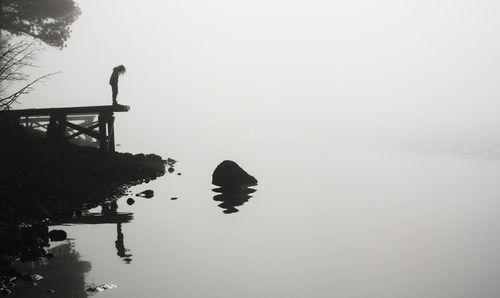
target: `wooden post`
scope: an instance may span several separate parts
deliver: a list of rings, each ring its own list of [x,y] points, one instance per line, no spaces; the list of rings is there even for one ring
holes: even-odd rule
[[[61,142],[65,141],[66,127],[66,123],[65,125],[66,119],[66,115],[64,114],[59,114],[55,113],[50,115],[50,123],[48,124],[47,131],[47,135],[48,139],[49,139],[56,142]]]
[[[100,113],[98,117],[99,127],[99,147],[101,151],[106,151],[107,147],[106,125],[105,117],[106,116],[102,113]]]
[[[65,114],[60,114],[58,118],[59,125],[61,126],[61,130],[63,135],[63,139],[65,139],[66,134],[67,130],[67,127],[65,123],[66,121],[67,115]]]
[[[95,106],[73,107],[54,108],[32,109],[14,110],[0,111],[0,125],[9,125],[18,124],[22,122],[27,126],[32,126],[36,128],[46,128],[47,135],[50,139],[60,141],[78,137],[83,134],[85,137],[97,139],[99,147],[102,151],[115,151],[114,126],[114,112],[128,112],[130,107],[122,105],[108,105],[106,106]],[[98,116],[97,123],[93,120],[96,114]],[[83,123],[75,124],[74,121],[83,121]],[[90,114],[92,116],[82,116]]]
[[[115,145],[114,126],[114,117],[112,113],[108,115],[107,123],[108,125],[108,141],[107,148],[109,152],[115,152]]]

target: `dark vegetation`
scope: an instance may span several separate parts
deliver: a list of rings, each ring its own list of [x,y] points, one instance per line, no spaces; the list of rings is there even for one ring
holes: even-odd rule
[[[1,157],[0,162],[0,194],[3,199],[3,206],[0,210],[0,223],[15,224],[22,222],[39,221],[45,218],[64,217],[70,215],[75,211],[92,207],[102,202],[103,197],[110,198],[123,195],[127,186],[151,180],[165,173],[165,161],[159,156],[152,154],[147,155],[139,154],[102,152],[98,149],[64,143],[54,144],[45,139],[31,137],[21,126],[14,130],[0,130],[0,153]],[[21,210],[23,214],[9,214]]]
[[[21,274],[9,265],[15,260],[35,260],[50,257],[46,251],[50,238],[57,234],[59,239],[64,238],[60,232],[48,232],[48,225],[52,221],[61,221],[79,216],[88,209],[99,205],[107,200],[111,200],[126,193],[127,188],[132,185],[149,181],[165,174],[165,160],[154,154],[138,154],[102,152],[98,149],[65,143],[51,143],[48,139],[32,137],[22,126],[0,127],[0,284],[0,292],[8,293],[10,285],[21,279],[31,281],[32,276]]]
[[[37,58],[40,49],[36,48],[33,43],[29,43],[24,41],[20,41],[4,46],[0,46],[1,50],[0,55],[0,110],[10,109],[11,105],[17,102],[20,97],[31,92],[36,84],[46,80],[57,73],[50,73],[39,77],[33,80],[30,80],[30,76],[25,73],[25,70],[35,66],[34,62]],[[28,82],[23,87],[19,88],[14,91],[10,90],[11,83],[21,82],[19,81]]]
[[[19,36],[24,35],[40,40],[49,45],[59,48],[63,48],[71,33],[70,25],[78,18],[81,12],[73,0],[1,0],[0,5],[2,15],[1,28],[11,34]]]
[[[13,103],[17,102],[20,97],[32,91],[35,84],[50,78],[54,73],[49,73],[33,79],[27,74],[27,70],[35,66],[35,62],[42,48],[36,46],[36,43],[43,43],[50,46],[62,49],[66,46],[71,33],[71,26],[81,13],[80,9],[73,0],[0,0],[0,110],[9,109]],[[12,91],[11,84],[25,82],[24,86]]]
[[[66,234],[63,230],[49,231],[49,226],[52,221],[76,220],[88,209],[104,203],[124,194],[130,185],[149,181],[165,174],[165,161],[159,156],[152,154],[138,154],[102,152],[95,148],[79,146],[64,142],[54,143],[42,138],[35,138],[20,126],[4,125],[0,124],[0,294],[9,294],[13,286],[20,280],[35,283],[42,276],[28,272],[22,273],[11,266],[15,260],[28,261],[48,259],[54,256],[46,251],[52,241],[59,241],[66,238]],[[10,109],[12,104],[17,103],[22,96],[32,91],[36,83],[50,78],[54,73],[47,74],[34,79],[29,77],[28,69],[35,66],[35,62],[40,51],[35,45],[40,42],[61,49],[65,47],[71,34],[71,26],[81,13],[74,0],[0,0],[0,110]],[[54,279],[64,281],[68,274],[62,267],[62,275]],[[20,82],[25,82],[23,87],[12,90]],[[81,272],[86,272],[90,268],[83,268]],[[83,274],[77,280],[82,283]],[[17,293],[20,297],[24,297],[24,293]],[[173,172],[173,168],[169,167],[169,172]],[[75,297],[75,293],[67,296]]]

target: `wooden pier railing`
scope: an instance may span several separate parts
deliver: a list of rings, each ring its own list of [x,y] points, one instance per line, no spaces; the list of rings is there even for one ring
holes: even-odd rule
[[[71,139],[79,137],[84,137],[87,142],[94,138],[100,149],[104,151],[115,152],[114,123],[114,112],[128,112],[131,107],[122,105],[110,105],[108,106],[92,106],[74,107],[52,108],[32,109],[12,110],[0,111],[0,122],[6,121],[13,123],[18,123],[30,127],[41,130],[46,132],[49,139],[58,140]]]

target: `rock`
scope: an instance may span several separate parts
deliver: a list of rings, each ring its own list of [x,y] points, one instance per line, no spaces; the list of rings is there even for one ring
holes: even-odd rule
[[[45,292],[49,294],[51,293],[55,293],[55,290],[51,289],[47,289]]]
[[[1,294],[6,296],[11,294],[12,292],[12,291],[6,288],[1,287],[0,290],[0,294]]]
[[[117,288],[117,286],[113,284],[102,284],[104,285],[100,285],[92,287],[87,288],[87,291],[92,292],[101,292],[105,290]]]
[[[44,257],[45,257],[47,252],[46,251],[43,247],[39,247],[33,246],[29,248],[31,249],[26,250],[25,252],[21,253],[20,257],[21,261],[25,262],[26,261],[35,261],[39,260]]]
[[[21,276],[21,279],[25,281],[32,282],[38,281],[44,278],[42,276],[35,273],[26,273]]]
[[[132,198],[128,198],[126,202],[127,202],[128,205],[133,205],[135,202],[136,201]]]
[[[51,241],[62,241],[66,239],[67,237],[67,233],[63,230],[51,230],[48,235]]]
[[[171,200],[177,200],[179,198],[175,197],[172,197]]]
[[[172,167],[169,167],[168,170],[169,173],[172,173],[176,170]]]
[[[177,174],[178,176],[182,175],[182,173],[178,172]]]
[[[155,195],[154,194],[153,190],[146,190],[142,192],[141,192],[135,195],[138,196],[146,198],[151,198]]]
[[[242,169],[235,161],[225,160],[217,166],[213,173],[212,178],[212,184],[219,186],[224,189],[235,190],[239,190],[239,189],[257,184],[257,180],[252,176]]]

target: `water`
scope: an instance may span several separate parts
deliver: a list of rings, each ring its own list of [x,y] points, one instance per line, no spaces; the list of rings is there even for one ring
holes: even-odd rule
[[[19,297],[43,297],[45,288],[57,290],[50,297],[298,297],[500,297],[499,208],[500,178],[499,103],[500,91],[494,78],[500,77],[498,26],[498,1],[418,1],[283,1],[176,1],[78,0],[83,15],[72,26],[72,37],[63,51],[49,50],[40,57],[37,74],[64,71],[23,98],[18,108],[99,105],[112,103],[108,81],[113,66],[124,64],[128,71],[120,80],[119,102],[131,106],[129,113],[116,114],[115,133],[119,151],[153,153],[178,160],[177,172],[131,189],[132,195],[147,188],[155,191],[154,199],[137,199],[133,206],[125,204],[126,196],[118,201],[118,212],[129,213],[121,224],[73,224],[62,227],[71,239],[54,252],[57,256],[42,269],[37,265],[30,270],[43,272],[45,279]],[[235,213],[225,214],[210,183],[212,171],[224,159],[234,160],[260,181],[251,197]],[[119,287],[95,294],[85,291],[86,287],[112,283]]]
[[[77,224],[62,226],[71,239],[65,245],[71,247],[78,259],[51,266],[51,274],[74,273],[75,297],[97,296],[108,297],[431,297],[495,297],[500,291],[497,281],[500,273],[499,242],[496,236],[500,231],[500,221],[498,215],[500,187],[496,180],[500,173],[499,161],[449,155],[429,154],[379,147],[340,146],[327,148],[295,145],[285,142],[264,156],[255,156],[239,163],[259,180],[256,193],[235,213],[225,214],[213,197],[211,174],[218,162],[200,153],[200,159],[191,162],[180,160],[176,169],[183,175],[169,174],[146,185],[131,188],[133,194],[146,189],[156,190],[153,199],[137,198],[133,206],[126,205],[125,197],[118,202],[118,212],[134,214],[121,224]],[[117,288],[94,294],[83,291],[90,285],[115,284]],[[56,283],[53,289],[61,291],[67,287]],[[42,280],[35,291],[46,290]],[[54,263],[59,260],[56,249]],[[63,298],[69,295],[55,292]]]

